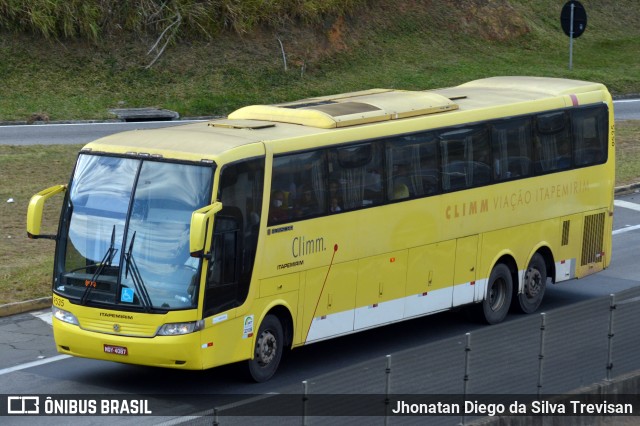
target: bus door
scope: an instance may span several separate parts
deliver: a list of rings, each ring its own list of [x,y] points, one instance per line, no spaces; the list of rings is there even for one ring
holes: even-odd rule
[[[454,282],[453,295],[453,306],[457,306],[474,302],[476,291],[476,269],[477,259],[478,235],[474,235],[462,238],[456,239],[455,260]]]

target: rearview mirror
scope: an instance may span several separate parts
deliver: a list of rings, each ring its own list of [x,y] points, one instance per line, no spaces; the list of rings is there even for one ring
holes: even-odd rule
[[[40,238],[55,239],[57,235],[40,235],[45,201],[54,195],[66,191],[67,187],[66,185],[57,185],[46,189],[31,197],[28,207],[27,216],[27,234],[29,238],[34,239]]]
[[[222,209],[222,203],[216,202],[212,204],[199,209],[192,213],[190,228],[190,253],[192,257],[197,257],[199,258],[204,256],[205,247],[208,231],[212,226],[213,216]]]

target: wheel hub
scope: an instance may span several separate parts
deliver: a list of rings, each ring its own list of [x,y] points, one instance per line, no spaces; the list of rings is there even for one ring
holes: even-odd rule
[[[264,331],[259,337],[256,347],[256,356],[260,364],[265,365],[269,364],[273,360],[276,355],[277,351],[277,340],[275,336],[269,331]]]
[[[529,298],[535,298],[540,292],[542,288],[542,277],[540,272],[536,269],[529,269],[525,275],[524,286],[524,291],[525,295]]]
[[[497,280],[491,288],[490,288],[488,297],[490,306],[493,311],[496,311],[500,309],[504,303],[505,299],[505,289],[506,283],[501,280]]]

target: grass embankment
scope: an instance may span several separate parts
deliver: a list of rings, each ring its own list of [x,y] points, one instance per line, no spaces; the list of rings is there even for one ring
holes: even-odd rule
[[[151,24],[137,14],[119,26],[116,20],[126,16],[129,5],[155,6],[196,4],[188,1],[160,2],[122,2],[108,19],[90,7],[103,1],[69,2],[25,0],[19,14],[4,0],[0,0],[0,121],[25,121],[38,112],[53,120],[112,118],[108,108],[154,106],[178,111],[182,116],[223,115],[245,104],[275,102],[376,87],[424,89],[455,85],[472,79],[496,75],[534,75],[564,77],[604,82],[614,94],[640,93],[640,12],[636,0],[582,1],[589,15],[588,28],[574,44],[573,70],[568,70],[568,38],[562,33],[558,19],[563,2],[552,0],[473,0],[462,2],[415,0],[396,2],[377,0],[272,2],[309,7],[301,10],[273,8],[270,16],[257,0],[209,1],[196,2],[201,9],[181,10],[181,31],[152,67],[147,68],[158,52],[146,53],[176,16],[175,10],[163,10]],[[51,185],[67,182],[79,146],[15,147],[0,145],[0,304],[50,295],[53,243],[45,240],[30,241],[25,236],[26,206],[31,195]],[[640,169],[640,122],[624,122],[617,126],[618,185],[632,182]],[[60,204],[46,203],[50,229],[55,228]],[[236,5],[226,15],[217,12],[226,4]],[[69,8],[84,7],[83,11],[55,9],[56,5]],[[37,11],[36,15],[23,14],[27,10]]]
[[[555,0],[512,0],[470,1],[458,3],[422,0],[387,2],[380,0],[347,1],[352,14],[340,15],[340,8],[322,15],[284,15],[281,21],[258,15],[252,20],[247,18],[233,31],[217,30],[212,23],[206,33],[186,34],[168,46],[158,61],[147,70],[156,53],[146,54],[164,29],[160,23],[134,33],[104,29],[99,38],[51,38],[4,31],[0,21],[0,120],[27,120],[34,113],[47,114],[50,120],[112,118],[107,109],[119,107],[160,107],[178,111],[182,116],[223,115],[238,107],[254,103],[267,103],[376,87],[423,89],[455,85],[472,79],[496,75],[533,75],[567,77],[605,83],[614,94],[640,93],[640,11],[635,0],[583,1],[589,15],[587,30],[574,43],[573,70],[568,69],[568,39],[561,30],[559,20],[561,4]],[[165,15],[165,26],[172,22],[171,15]],[[232,3],[252,3],[247,0]]]
[[[50,295],[54,244],[50,239],[31,240],[26,237],[26,211],[30,197],[41,190],[56,184],[68,182],[75,159],[80,146],[75,145],[29,146],[14,146],[0,145],[0,216],[2,220],[0,226],[0,304],[26,300]],[[62,197],[55,197],[45,204],[45,221],[43,231],[49,233],[55,233],[62,203]]]

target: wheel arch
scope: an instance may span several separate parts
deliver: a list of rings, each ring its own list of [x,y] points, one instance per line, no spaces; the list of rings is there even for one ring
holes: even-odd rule
[[[548,244],[542,242],[531,252],[527,260],[527,266],[531,260],[536,253],[541,255],[544,260],[547,274],[547,278],[551,278],[553,283],[555,283],[556,271],[554,256],[552,251]]]
[[[291,348],[293,341],[294,330],[293,319],[290,308],[285,304],[287,303],[280,301],[283,303],[275,303],[266,309],[260,320],[262,322],[267,315],[273,315],[279,320],[283,328],[284,342],[286,348]]]
[[[512,253],[508,252],[504,252],[499,255],[491,264],[491,266],[487,273],[487,277],[490,277],[491,273],[496,266],[501,263],[506,265],[510,271],[512,279],[513,289],[514,293],[518,291],[520,286],[519,271],[517,262],[514,257]],[[486,292],[487,286],[485,286],[485,293],[484,297],[487,298]]]
[[[546,269],[547,274],[547,278],[551,278],[552,282],[555,283],[556,281],[556,270],[554,256],[552,251],[548,245],[540,245],[534,253],[538,253],[544,258]],[[530,256],[533,257],[533,254]]]

